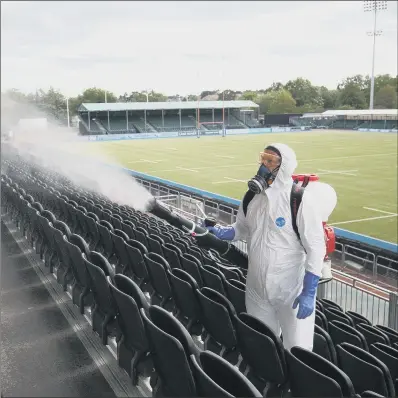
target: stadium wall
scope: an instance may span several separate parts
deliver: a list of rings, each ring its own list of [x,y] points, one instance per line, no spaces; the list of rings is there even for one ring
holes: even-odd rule
[[[398,130],[396,129],[367,129],[359,128],[358,131],[363,132],[374,132],[391,133],[398,133]]]
[[[152,182],[165,184],[171,187],[184,190],[205,198],[205,199],[221,201],[228,205],[239,206],[240,202],[239,200],[206,191],[193,187],[156,177],[147,174],[134,171],[133,170],[124,168],[126,171],[134,177],[142,178]],[[334,227],[335,233],[339,237],[359,242],[377,248],[395,253],[398,253],[398,245],[394,243],[382,240],[342,229]]]
[[[166,138],[170,138],[194,136],[197,135],[196,131],[184,132],[177,132],[150,133],[126,134],[118,134],[96,135],[79,136],[79,140],[86,141],[111,141],[128,140],[143,139]],[[303,127],[273,127],[269,128],[262,128],[240,129],[227,129],[226,132],[227,135],[255,134],[276,133],[292,132],[309,131],[310,129]],[[211,131],[201,132],[201,135],[209,136],[216,135],[222,135],[222,130],[217,131]]]

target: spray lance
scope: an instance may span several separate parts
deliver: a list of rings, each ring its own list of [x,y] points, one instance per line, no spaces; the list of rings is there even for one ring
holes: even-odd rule
[[[244,269],[248,270],[248,258],[246,253],[245,253],[229,242],[221,240],[209,232],[205,227],[198,225],[194,222],[186,219],[169,210],[165,205],[153,198],[149,205],[148,211],[152,214],[166,221],[175,227],[180,229],[185,232],[189,233],[197,239],[198,244],[202,247],[215,250],[224,258],[233,264]],[[213,226],[216,224],[216,220],[211,218],[205,218],[205,226]]]

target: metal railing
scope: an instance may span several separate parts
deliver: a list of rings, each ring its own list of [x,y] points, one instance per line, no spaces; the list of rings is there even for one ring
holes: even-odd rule
[[[391,327],[398,330],[398,271],[379,263],[384,262],[391,264],[397,263],[392,259],[378,255],[356,247],[351,244],[336,242],[336,249],[332,259],[334,279],[330,282],[319,286],[318,291],[318,297],[328,299],[337,303],[346,311],[354,311],[368,318],[372,323]],[[205,214],[215,217],[223,224],[230,224],[236,221],[237,208],[184,191],[136,177],[137,181],[147,188],[152,194],[180,215],[197,223],[203,222],[204,214],[196,211],[196,203],[201,202]],[[233,243],[243,251],[247,253],[247,243],[243,241],[237,241]],[[349,268],[346,263],[349,258],[355,260],[356,268]],[[192,198],[192,207],[187,203],[186,198]],[[181,206],[184,201],[186,206]]]
[[[397,299],[397,294],[386,289],[384,289],[360,279],[334,269],[332,272],[334,279],[330,282],[319,286],[317,294],[319,298],[323,298],[331,300],[342,307],[344,311],[354,311],[364,316],[374,324],[392,327],[396,329],[398,326],[396,317],[398,314],[391,314],[391,309],[398,306]]]

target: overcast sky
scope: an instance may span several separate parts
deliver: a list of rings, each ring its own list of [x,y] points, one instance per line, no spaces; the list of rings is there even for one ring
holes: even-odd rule
[[[285,82],[299,76],[308,78],[315,84],[334,88],[340,79],[353,74],[367,74],[371,72],[372,38],[365,34],[373,28],[372,13],[364,13],[362,1],[264,2],[237,1],[233,2],[154,2],[79,1],[71,2],[13,2],[1,1],[1,89],[16,88],[27,91],[54,86],[67,95],[76,95],[86,88],[94,86],[105,88],[118,94],[138,90],[153,89],[169,95],[176,94],[198,93],[206,89],[227,88],[239,90],[265,88],[277,81]],[[388,1],[388,10],[378,14],[378,29],[383,29],[383,35],[377,38],[376,57],[376,74],[386,73],[397,74],[397,2]]]

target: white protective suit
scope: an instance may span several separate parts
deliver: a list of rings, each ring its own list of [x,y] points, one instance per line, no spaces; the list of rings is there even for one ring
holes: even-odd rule
[[[302,292],[304,274],[306,270],[320,277],[326,248],[321,214],[311,193],[305,191],[297,215],[297,225],[302,245],[293,229],[291,215],[290,198],[293,181],[292,175],[297,166],[296,156],[293,150],[284,144],[271,144],[281,152],[282,160],[281,165],[275,180],[269,188],[254,197],[249,204],[246,217],[241,204],[234,224],[235,234],[234,240],[247,240],[249,265],[246,286],[246,309],[249,314],[258,318],[266,324],[278,335],[282,332],[285,349],[290,349],[294,346],[299,346],[312,351],[315,319],[315,310],[308,318],[300,320],[296,317],[298,308],[292,309],[293,301]]]

